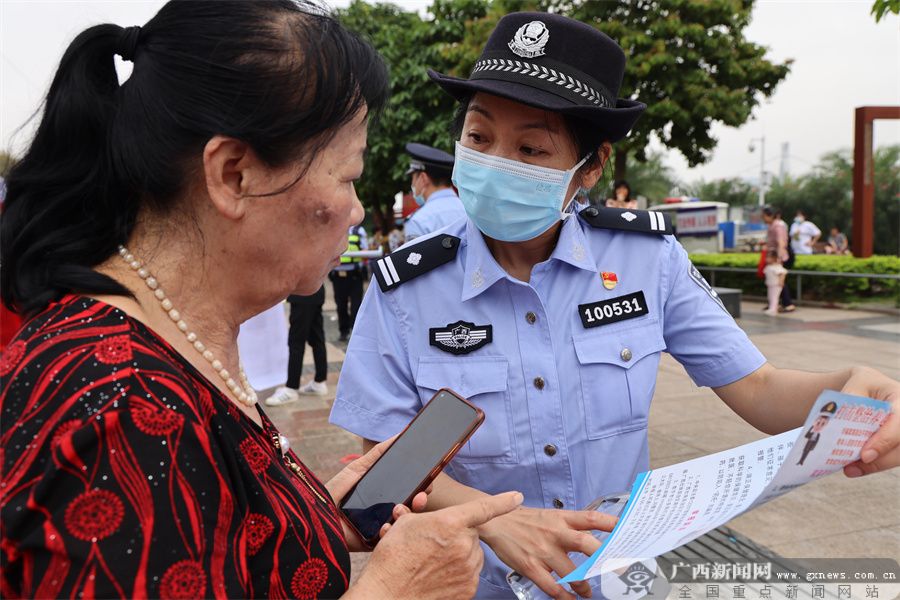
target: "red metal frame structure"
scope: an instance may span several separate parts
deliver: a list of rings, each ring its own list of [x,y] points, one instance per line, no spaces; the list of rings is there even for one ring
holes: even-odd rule
[[[873,121],[877,119],[900,119],[900,106],[866,106],[855,109],[855,134],[853,180],[852,250],[856,257],[867,257],[873,255],[874,207]]]

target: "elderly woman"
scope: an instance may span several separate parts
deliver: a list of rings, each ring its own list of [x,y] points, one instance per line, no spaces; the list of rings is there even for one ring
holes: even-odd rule
[[[363,545],[345,529],[335,504],[385,448],[372,451],[324,485],[307,469],[259,407],[241,369],[236,340],[240,323],[289,295],[315,293],[346,246],[346,230],[363,216],[353,185],[362,173],[367,117],[386,102],[386,70],[374,50],[327,15],[288,0],[264,2],[170,2],[142,28],[101,25],[82,31],[67,49],[53,81],[33,143],[9,176],[9,193],[2,221],[2,301],[31,317],[0,359],[2,426],[2,588],[3,597],[292,597],[416,598],[472,596],[483,556],[474,529],[522,501],[517,493],[426,516],[400,510],[355,586],[350,586],[350,553]],[[112,55],[135,62],[131,78],[119,86]],[[421,510],[424,493],[413,504]]]
[[[596,513],[577,511],[599,496],[628,489],[637,473],[648,469],[648,414],[662,350],[679,361],[698,385],[710,387],[742,418],[765,433],[778,433],[800,425],[823,388],[831,388],[890,400],[900,409],[900,384],[868,368],[811,374],[772,367],[734,321],[673,236],[665,215],[633,209],[588,207],[575,216],[566,211],[578,190],[596,185],[610,153],[610,143],[623,139],[644,109],[643,103],[617,97],[626,58],[615,42],[592,27],[555,14],[517,12],[499,20],[468,80],[430,73],[435,82],[460,101],[460,128],[453,179],[469,218],[408,245],[378,262],[373,270],[379,282],[368,289],[347,354],[331,419],[373,443],[396,434],[438,387],[452,387],[485,410],[485,423],[435,482],[428,508],[449,506],[503,490],[517,489],[525,493],[525,505],[480,527],[481,539],[489,546],[478,597],[509,597],[504,576],[511,566],[556,598],[571,596],[550,574],[565,575],[574,567],[566,552],[592,553],[600,543],[587,531],[612,525]],[[900,420],[894,417],[863,448],[862,459],[844,469],[849,476],[900,464]],[[587,583],[572,586],[582,595],[591,594]]]

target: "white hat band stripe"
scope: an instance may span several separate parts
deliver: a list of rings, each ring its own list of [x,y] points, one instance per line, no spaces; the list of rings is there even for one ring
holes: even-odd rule
[[[573,92],[589,100],[596,105],[607,107],[610,105],[607,99],[595,89],[583,82],[566,74],[551,68],[522,61],[498,58],[499,59],[485,59],[477,62],[471,74],[487,71],[507,72],[530,76],[557,85]]]

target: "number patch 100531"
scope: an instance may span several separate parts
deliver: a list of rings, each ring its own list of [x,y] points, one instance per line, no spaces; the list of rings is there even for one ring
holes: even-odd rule
[[[592,303],[579,305],[578,310],[584,328],[590,328],[635,318],[649,313],[643,291],[638,292]]]

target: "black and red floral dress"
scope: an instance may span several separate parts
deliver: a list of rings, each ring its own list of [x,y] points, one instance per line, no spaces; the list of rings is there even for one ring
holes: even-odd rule
[[[279,434],[261,410],[262,430],[153,331],[110,305],[80,296],[68,296],[30,321],[0,357],[0,543],[1,597],[338,598],[349,585],[350,561],[338,513],[325,487],[301,464],[302,479],[287,464],[300,461],[291,453],[284,457],[275,442]]]

